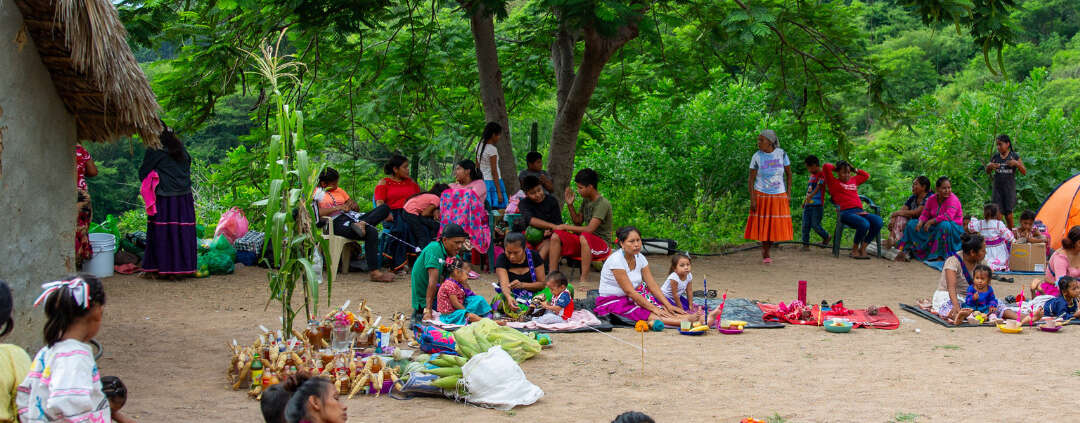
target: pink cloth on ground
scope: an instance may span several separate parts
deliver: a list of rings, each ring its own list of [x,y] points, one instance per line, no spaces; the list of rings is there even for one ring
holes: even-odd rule
[[[572,330],[592,326],[597,326],[603,324],[600,320],[588,310],[575,310],[569,319],[559,323],[549,324],[539,324],[534,321],[522,322],[507,322],[507,326],[519,329],[528,329],[532,330],[539,329],[551,331],[561,331]]]
[[[153,169],[142,182],[140,190],[140,193],[144,200],[146,212],[147,216],[154,216],[157,214],[156,201],[156,188],[160,181],[158,173]]]

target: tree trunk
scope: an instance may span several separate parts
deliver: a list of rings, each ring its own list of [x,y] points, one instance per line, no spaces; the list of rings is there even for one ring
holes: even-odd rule
[[[638,28],[635,22],[620,28],[612,38],[606,38],[591,28],[586,28],[581,32],[585,42],[584,53],[576,74],[571,70],[572,78],[563,78],[567,69],[566,52],[567,46],[563,37],[563,31],[557,36],[552,48],[553,63],[558,84],[559,97],[565,89],[565,98],[560,98],[548,155],[548,168],[553,180],[556,197],[562,199],[565,188],[570,185],[579,131],[591,97],[594,92],[603,69],[614,53],[628,42],[638,36]],[[573,47],[572,41],[569,45],[570,66],[572,67]]]
[[[516,163],[512,147],[508,117],[494,33],[494,19],[482,4],[471,5],[463,3],[465,7],[474,7],[470,16],[470,24],[474,39],[478,70],[480,92],[486,121],[495,122],[502,126],[503,131],[496,145],[499,155],[499,173],[505,184],[508,196],[518,190]],[[472,160],[476,160],[474,147],[469,156]]]

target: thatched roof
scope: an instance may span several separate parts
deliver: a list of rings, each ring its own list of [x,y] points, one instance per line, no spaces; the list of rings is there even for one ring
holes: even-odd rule
[[[79,139],[102,142],[136,134],[150,147],[160,147],[158,135],[163,129],[158,116],[159,107],[145,75],[137,62],[126,41],[127,34],[115,8],[109,0],[14,0],[23,15],[26,30],[32,37],[42,61],[49,71],[54,85],[68,110],[76,119]]]

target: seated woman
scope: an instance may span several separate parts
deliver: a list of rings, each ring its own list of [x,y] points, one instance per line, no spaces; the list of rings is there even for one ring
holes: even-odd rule
[[[614,314],[631,321],[646,321],[661,320],[665,325],[678,326],[684,321],[694,322],[703,319],[699,314],[689,314],[680,307],[671,304],[664,295],[652,275],[645,256],[641,254],[642,242],[639,231],[633,226],[619,228],[616,232],[617,241],[621,248],[613,252],[605,261],[601,272],[599,291],[594,312],[599,316]]]
[[[869,260],[866,250],[868,243],[879,236],[882,225],[882,219],[878,216],[863,209],[863,205],[858,192],[858,186],[869,179],[869,174],[862,169],[856,170],[849,162],[841,161],[834,165],[827,162],[823,167],[823,174],[831,196],[838,209],[838,217],[844,224],[855,228],[854,241],[851,254],[852,259]]]
[[[395,154],[388,160],[383,169],[387,177],[383,178],[376,186],[374,192],[375,208],[365,216],[371,216],[364,220],[373,225],[379,222],[384,222],[385,227],[403,238],[410,233],[404,220],[404,210],[405,202],[413,196],[421,192],[419,185],[409,177],[409,162],[404,156]],[[392,266],[395,270],[400,270],[410,253],[415,254],[415,249],[396,241],[387,249],[392,258]]]
[[[943,260],[960,249],[961,237],[965,232],[963,221],[964,217],[961,202],[951,191],[951,182],[948,177],[942,176],[935,183],[935,193],[928,198],[925,206],[918,220],[909,221],[898,246],[900,252],[896,257],[896,261],[907,261],[909,256],[922,260]]]
[[[961,320],[964,318],[956,319],[963,303],[963,295],[974,282],[973,272],[976,265],[982,264],[985,256],[985,248],[984,241],[981,235],[975,234],[973,235],[964,235],[961,245],[962,252],[951,255],[946,259],[939,280],[938,286],[933,295],[930,305],[930,311],[947,320]],[[925,306],[925,300],[923,300],[921,305]]]
[[[475,192],[478,197],[481,201],[485,201],[487,197],[487,188],[480,172],[473,161],[465,159],[456,164],[453,170],[453,175],[456,182],[449,184],[451,189],[460,189],[467,188]]]
[[[907,224],[911,219],[917,219],[921,214],[923,210],[927,199],[930,194],[930,181],[926,176],[921,175],[912,182],[912,194],[905,202],[903,207],[899,210],[894,212],[890,215],[888,224],[889,236],[886,244],[886,248],[891,248],[896,246],[902,238]]]
[[[511,232],[506,235],[504,242],[505,252],[496,258],[496,267],[495,271],[498,282],[494,287],[498,299],[491,304],[500,303],[496,311],[514,317],[523,307],[527,309],[530,301],[534,295],[545,287],[545,265],[543,257],[533,250],[527,248],[524,235],[520,232]]]
[[[331,219],[335,234],[347,238],[364,242],[366,264],[372,281],[383,282],[393,281],[393,275],[380,270],[380,262],[378,252],[378,234],[371,222],[370,212],[366,214],[360,214],[358,205],[351,199],[346,191],[338,186],[340,176],[334,168],[326,167],[319,176],[319,182],[313,197],[318,206],[319,216]]]

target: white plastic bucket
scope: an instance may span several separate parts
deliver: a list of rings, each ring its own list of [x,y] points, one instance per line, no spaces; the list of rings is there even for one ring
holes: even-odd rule
[[[114,235],[103,233],[91,233],[88,235],[93,254],[92,259],[83,264],[83,272],[101,278],[111,277],[114,273],[114,263],[116,247],[116,240]]]

